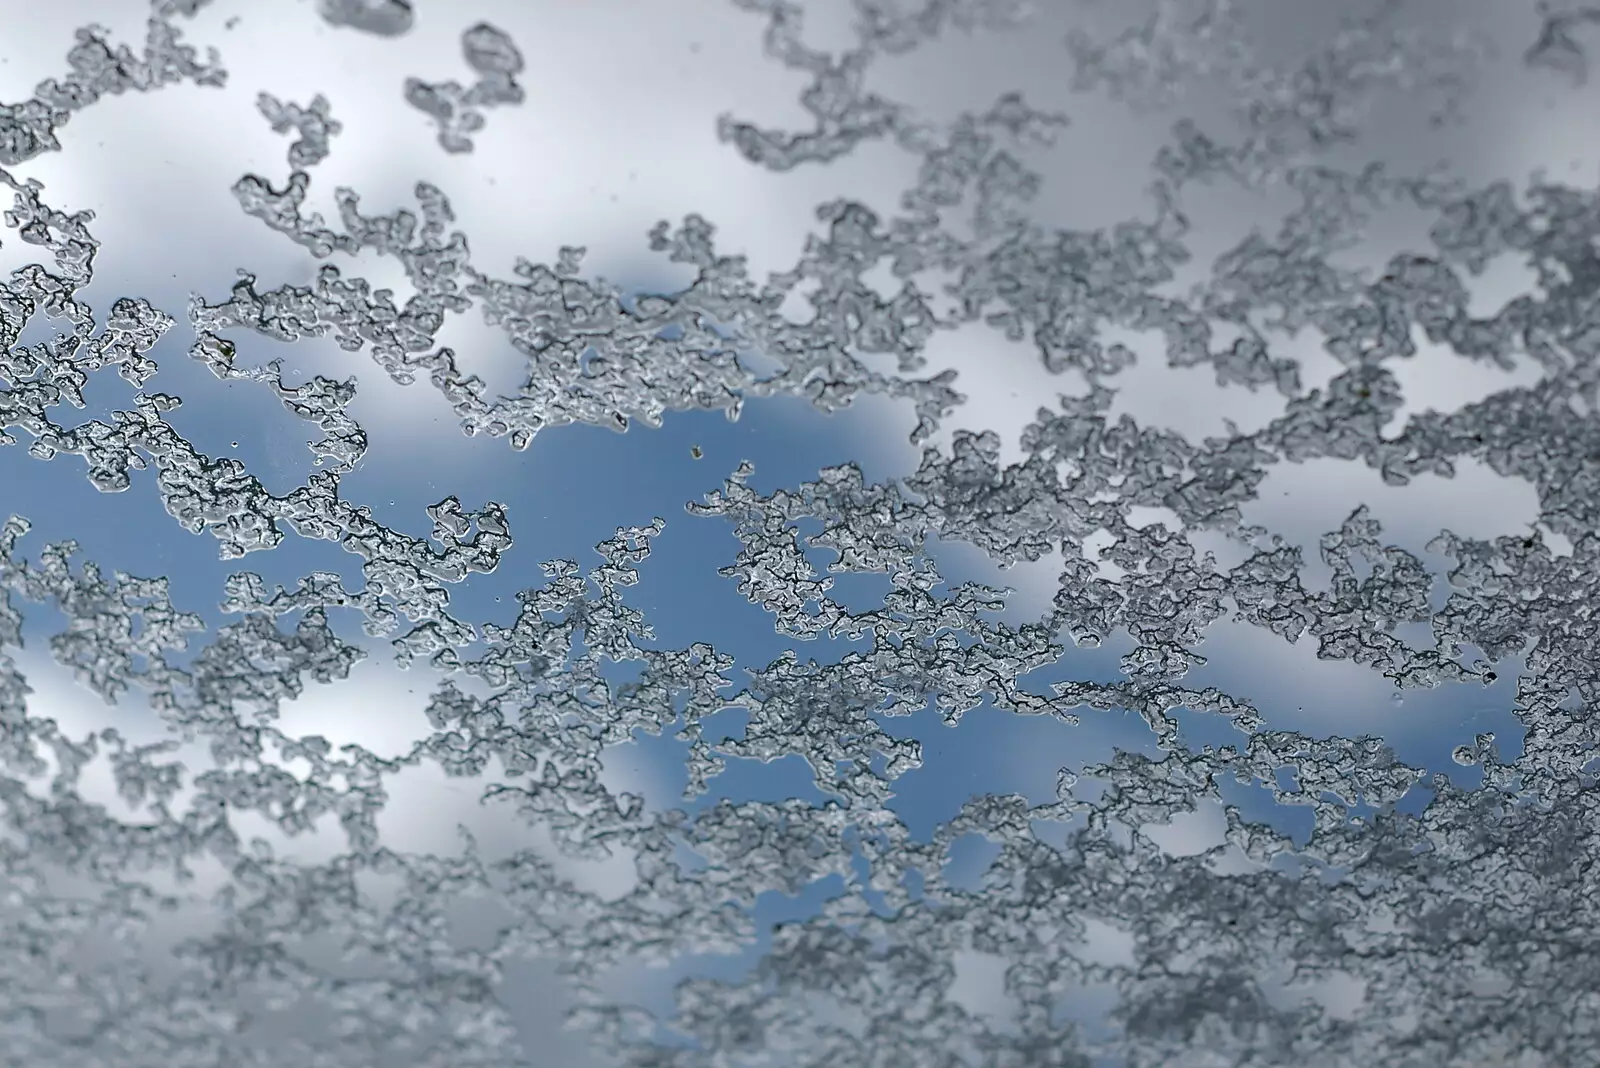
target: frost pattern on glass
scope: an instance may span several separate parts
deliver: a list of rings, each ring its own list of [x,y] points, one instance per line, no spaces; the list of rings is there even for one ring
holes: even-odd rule
[[[314,168],[342,128],[321,94],[302,106],[261,94],[260,114],[291,142],[285,183],[245,174],[232,189],[243,211],[317,257],[367,250],[398,260],[417,292],[406,303],[325,263],[310,284],[261,289],[252,274],[190,302],[191,357],[224,381],[258,384],[321,434],[305,484],[274,494],[238,459],[205,455],[168,421],[184,398],[140,391],[132,408],[70,426],[56,420],[107,367],[140,390],[156,370],[148,353],[178,321],[135,295],[113,300],[102,322],[82,300],[98,247],[89,213],[65,214],[7,171],[7,227],[51,256],[0,283],[0,438],[111,494],[148,469],[170,518],[232,560],[297,537],[357,556],[362,584],[316,570],[288,588],[241,570],[221,590],[221,628],[171,597],[168,580],[113,571],[13,517],[0,528],[0,910],[0,1041],[10,1064],[147,1066],[537,1063],[496,992],[518,960],[555,960],[579,997],[572,1023],[621,1063],[644,1065],[1574,1065],[1600,1060],[1596,778],[1600,570],[1596,333],[1591,323],[1600,201],[1594,191],[1538,179],[1520,191],[1320,162],[1388,92],[1452,95],[1470,76],[1476,44],[1436,48],[1375,21],[1351,27],[1298,70],[1270,71],[1234,43],[1231,3],[1162,4],[1151,22],[1110,41],[1076,33],[1065,46],[1082,86],[1150,99],[1187,73],[1222,74],[1249,115],[1250,138],[1230,145],[1185,122],[1153,163],[1154,216],[1087,232],[1040,227],[1023,210],[1040,183],[1023,159],[1067,122],[1010,93],[942,128],[865,88],[869,64],[941,34],[1017,23],[1020,4],[858,2],[858,48],[836,57],[803,44],[800,7],[780,0],[737,0],[768,19],[767,51],[813,78],[801,100],[815,127],[791,133],[725,117],[715,132],[755,165],[780,171],[826,163],[885,137],[923,161],[893,218],[846,199],[823,204],[800,262],[761,282],[697,214],[650,231],[647,247],[697,272],[681,292],[632,296],[584,272],[580,247],[498,279],[474,266],[444,189],[419,181],[416,210],[364,216],[355,190],[337,190],[338,221],[302,211]],[[504,506],[442,497],[425,538],[387,528],[339,488],[369,444],[349,410],[356,384],[245,364],[233,334],[285,341],[328,336],[405,384],[422,378],[447,400],[464,430],[526,449],[536,436],[575,422],[615,428],[787,394],[830,412],[872,394],[914,406],[922,463],[910,477],[874,483],[853,463],[762,493],[748,463],[688,511],[727,522],[739,545],[721,571],[795,646],[736,678],[733,658],[702,641],[674,649],[624,597],[668,521],[646,516],[597,546],[595,561],[551,560],[508,627],[461,617],[451,587],[496,570],[513,537]],[[1517,673],[1515,711],[1527,735],[1512,759],[1486,731],[1452,750],[1476,787],[1405,764],[1386,741],[1277,731],[1251,701],[1189,680],[1218,621],[1239,622],[1380,674],[1402,692]],[[1319,539],[1327,581],[1308,581],[1302,549],[1243,515],[1274,464],[1357,460],[1395,486],[1472,461],[1537,488],[1540,526],[1572,543],[1557,554],[1540,533],[1484,541],[1440,529],[1428,551],[1449,561],[1444,598],[1429,561],[1393,544],[1365,505]],[[980,792],[928,835],[914,834],[886,802],[925,754],[894,722],[931,708],[951,727],[984,704],[1013,717],[1124,709],[1146,722],[1160,748],[1061,770],[1054,801]],[[619,896],[586,889],[532,846],[491,858],[466,831],[456,855],[398,851],[378,831],[394,777],[422,765],[475,780],[570,858],[630,857],[637,880]],[[392,758],[276,727],[282,702],[344,677],[369,653],[329,622],[353,609],[402,663],[442,674],[426,705],[431,732]],[[953,371],[918,377],[935,332],[977,322],[1033,347],[1047,370],[1082,372],[1090,391],[1040,406],[1010,463],[995,432],[956,431],[947,450],[926,442],[962,401]],[[169,19],[200,5],[156,3],[143,58],[85,28],[67,58],[73,73],[0,112],[0,160],[12,165],[58,146],[53,130],[103,94],[224,76],[182,44]],[[1158,332],[1172,367],[1212,366],[1219,384],[1277,391],[1282,410],[1258,429],[1198,442],[1112,414],[1113,384],[1138,358],[1110,329]],[[48,654],[109,703],[139,694],[170,728],[169,742],[136,745],[113,728],[77,738],[27,705],[22,614],[46,605],[60,618]],[[1278,233],[1248,236],[1188,298],[1167,288],[1188,259],[1185,191],[1210,177],[1279,184],[1300,199]],[[683,979],[670,1017],[618,1001],[606,978],[614,966],[747,951],[762,931],[752,912],[764,893],[798,894],[832,877],[838,889],[805,918],[783,922],[742,975]],[[1503,366],[1523,352],[1544,368],[1542,381],[1386,429],[1404,400],[1391,364],[1414,353],[1418,333],[1464,360]],[[486,107],[521,101],[522,56],[502,31],[479,24],[461,42],[477,84],[409,82],[406,99],[438,120],[443,148],[468,152]],[[965,542],[1003,565],[1061,557],[1054,602],[1031,622],[1004,617],[1008,591],[945,579],[937,544]],[[661,809],[603,782],[604,749],[667,731],[688,743],[685,804]],[[476,307],[528,362],[518,392],[496,397],[436,341],[446,320]],[[1330,260],[1371,212],[1402,203],[1432,215],[1431,247],[1398,254],[1373,278]],[[823,800],[696,802],[735,758],[804,761]],[[1487,319],[1469,315],[1466,279],[1508,250],[1535,266],[1541,285]],[[295,835],[331,816],[348,842],[332,860],[287,859],[234,825],[247,814]],[[959,960],[975,952],[1003,959],[1007,1021],[951,997]],[[1319,331],[1340,370],[1316,389],[1271,344],[1262,323]],[[1027,676],[1124,635],[1118,677],[1031,684]],[[1529,61],[1582,73],[1577,14],[1547,14]],[[1198,812],[1220,812],[1222,839],[1192,856],[1162,849],[1152,829]],[[485,946],[451,941],[449,909],[487,901],[506,919]],[[1359,993],[1354,1015],[1284,994],[1283,962],[1298,982],[1339,982]],[[122,817],[80,796],[85,771],[104,764],[135,816]],[[1179,719],[1210,713],[1239,728],[1234,746],[1188,745]],[[976,883],[950,877],[946,859],[970,835],[996,848]],[[834,595],[839,577],[886,577],[881,605],[860,609]],[[323,3],[322,17],[388,34],[361,20],[410,6]],[[1110,993],[1106,1019],[1088,1028],[1065,1009],[1086,988]],[[929,267],[951,273],[947,314],[911,278]],[[799,323],[779,309],[803,283],[816,315]],[[805,654],[824,635],[859,643],[831,661]],[[863,278],[882,264],[903,283],[888,299]],[[1202,532],[1228,541],[1238,563],[1195,547]],[[19,344],[41,313],[59,326],[47,341]],[[319,1039],[291,1026],[304,1013],[335,1021]],[[706,724],[731,709],[746,719],[735,737]],[[220,890],[196,890],[198,867],[225,871]],[[1147,508],[1167,509],[1181,526],[1133,521]]]
[[[112,45],[107,28],[93,24],[77,30],[75,42],[66,57],[70,73],[38,83],[33,96],[17,104],[0,104],[0,165],[14,165],[61,147],[55,133],[74,113],[94,104],[107,95],[136,91],[149,91],[187,80],[209,86],[223,85],[226,75],[215,47],[207,50],[207,62],[198,61],[194,47],[181,43],[182,35],[170,19],[175,14],[192,15],[208,0],[152,0],[145,43],[140,54],[125,44]]]

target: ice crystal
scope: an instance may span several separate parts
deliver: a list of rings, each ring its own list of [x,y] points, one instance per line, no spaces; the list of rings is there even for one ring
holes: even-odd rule
[[[467,63],[480,78],[472,86],[463,88],[458,82],[428,83],[414,77],[405,82],[405,97],[408,103],[429,115],[440,125],[439,143],[448,153],[472,152],[473,144],[468,135],[480,131],[486,123],[481,109],[506,104],[521,104],[526,94],[514,78],[524,70],[523,56],[504,32],[486,23],[480,23],[465,31],[461,38],[462,51]]]
[[[14,200],[4,224],[41,256],[0,281],[0,443],[49,468],[64,501],[81,477],[130,512],[146,497],[223,561],[264,559],[197,601],[187,576],[135,575],[13,515],[0,528],[0,1060],[47,1065],[495,1065],[541,1062],[509,993],[529,961],[553,966],[597,1064],[874,1066],[1575,1065],[1600,1061],[1600,897],[1595,894],[1600,619],[1600,352],[1593,320],[1600,197],[1544,177],[1483,185],[1389,165],[1344,166],[1374,111],[1403,94],[1447,120],[1487,56],[1474,37],[1423,34],[1388,3],[1285,65],[1249,44],[1238,4],[1172,1],[1118,36],[1085,15],[1058,55],[1080,89],[1159,109],[1208,79],[1224,86],[1235,124],[1182,120],[1151,163],[1149,215],[1083,231],[1040,220],[1046,157],[1074,127],[1012,89],[943,123],[873,88],[879,67],[951,35],[1013,32],[1038,13],[997,0],[857,1],[849,49],[809,44],[801,7],[785,0],[734,0],[765,23],[766,53],[805,80],[798,132],[725,115],[703,133],[775,175],[826,165],[878,144],[917,163],[899,197],[826,200],[794,263],[759,280],[705,212],[654,226],[640,244],[691,277],[675,290],[632,290],[587,272],[580,246],[499,277],[474,259],[443,179],[413,183],[416,208],[367,216],[356,189],[334,189],[335,222],[308,208],[312,172],[361,121],[318,91],[303,107],[261,92],[258,113],[291,142],[283,183],[247,172],[231,188],[242,212],[320,263],[295,280],[263,284],[251,269],[191,297],[185,330],[151,298],[96,289],[96,215],[58,209],[41,181],[0,169]],[[532,577],[506,562],[537,515],[441,489],[421,515],[381,520],[357,477],[373,446],[357,400],[372,379],[305,374],[259,347],[325,339],[409,389],[433,391],[467,437],[505,438],[517,453],[590,427],[651,432],[679,413],[723,411],[733,420],[778,397],[831,414],[873,397],[914,420],[915,469],[880,477],[849,461],[771,486],[748,460],[676,517],[629,515],[587,560],[551,559]],[[1356,722],[1290,731],[1276,709],[1203,674],[1239,633],[1383,680],[1402,696],[1504,687],[1520,740],[1456,723],[1433,765]],[[1362,503],[1308,544],[1258,505],[1272,471],[1339,460],[1402,488],[1476,464],[1538,493],[1538,522],[1526,535],[1474,538],[1430,523],[1420,544]],[[170,21],[204,4],[154,0],[142,57],[94,26],[79,31],[64,75],[0,111],[0,163],[22,172],[74,113],[118,92],[225,83],[218,55],[201,64]],[[1053,793],[943,783],[951,809],[914,828],[901,791],[948,768],[947,738],[1032,719],[1082,736],[1116,712],[1138,725],[1112,749],[1051,752]],[[755,664],[712,641],[665,638],[653,556],[679,523],[732,534],[717,573],[786,646]],[[1199,441],[1117,410],[1119,385],[1152,354],[1270,401],[1270,417]],[[179,432],[185,410],[265,391],[315,433],[312,471],[286,485]],[[426,716],[390,753],[301,731],[285,718],[296,703],[348,683],[375,657],[400,670]],[[483,21],[460,36],[476,84],[406,82],[405,99],[434,119],[447,152],[468,153],[488,107],[524,101],[525,60],[507,33]],[[1001,361],[1020,351],[1061,385],[1022,426],[967,427],[958,371],[926,369],[942,337],[987,332]],[[420,847],[387,819],[423,773],[463,783],[512,830],[494,841],[462,825],[457,849]],[[1186,295],[1198,203],[1220,181],[1286,196],[1288,215],[1228,247]],[[1408,408],[1398,371],[1426,342],[1431,359],[1538,373],[1449,412]],[[152,739],[121,720],[82,733],[38,696],[57,667],[106,704],[149,710]],[[519,365],[515,390],[493,388],[440,338],[474,307]],[[1421,241],[1369,271],[1340,258],[1374,217],[1400,208],[1427,218]],[[1541,9],[1528,65],[1584,73],[1573,31],[1593,11]],[[1470,312],[1472,281],[1506,253],[1527,261],[1539,282],[1486,318]],[[1012,591],[961,574],[960,546],[1000,569],[1048,568],[1051,599],[1029,619]],[[680,759],[682,794],[618,787],[613,757],[648,745]],[[325,2],[322,19],[387,37],[411,29],[410,3]],[[989,1009],[955,994],[974,957],[1002,962]],[[671,1003],[632,996],[617,976],[656,966],[676,981]],[[412,290],[403,301],[352,271],[387,258]],[[180,395],[147,387],[173,364],[209,369]],[[1301,329],[1324,342],[1316,375],[1286,344]],[[483,614],[484,578],[507,595],[511,617]],[[1211,839],[1175,848],[1172,828],[1210,821]],[[727,787],[753,764],[772,772],[762,791]],[[597,889],[581,873],[611,862],[627,877]],[[104,387],[121,383],[131,406],[107,410]],[[975,873],[957,870],[975,842],[989,857]],[[493,931],[463,938],[463,914]]]
[[[318,9],[320,16],[333,26],[348,27],[377,36],[391,37],[403,34],[410,30],[414,21],[413,4],[408,0],[318,0]]]

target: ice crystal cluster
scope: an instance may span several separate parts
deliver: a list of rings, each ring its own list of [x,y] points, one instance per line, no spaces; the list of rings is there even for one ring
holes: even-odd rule
[[[1008,0],[854,0],[851,46],[820,48],[791,0],[736,0],[802,90],[806,128],[775,128],[730,111],[703,134],[760,173],[824,168],[878,144],[916,161],[893,214],[844,197],[821,204],[799,262],[761,278],[706,210],[639,235],[649,251],[693,273],[680,290],[635,293],[586,271],[580,247],[498,277],[476,264],[445,187],[418,181],[415,207],[377,215],[343,187],[332,222],[305,207],[315,171],[361,118],[311,84],[295,102],[261,91],[257,116],[289,140],[287,173],[238,177],[237,206],[319,265],[304,284],[224,279],[180,310],[95,288],[96,219],[12,171],[53,152],[74,115],[112,94],[224,84],[227,37],[201,61],[180,27],[210,4],[155,0],[140,49],[83,28],[60,75],[0,112],[7,237],[42,251],[0,285],[0,444],[61,482],[159,500],[169,520],[236,563],[303,541],[354,561],[283,583],[237,569],[208,603],[38,535],[20,514],[0,527],[0,1063],[22,1066],[499,1066],[547,1063],[505,990],[534,965],[548,969],[595,1064],[1010,1067],[1578,1065],[1600,1063],[1600,796],[1595,777],[1600,693],[1600,193],[1547,178],[1475,188],[1443,171],[1347,163],[1364,123],[1403,97],[1448,123],[1487,54],[1471,36],[1404,29],[1386,7],[1336,29],[1288,67],[1248,48],[1234,0],[1170,0],[1118,35],[1090,18],[1057,44],[1061,80],[1139,111],[1203,82],[1224,91],[1232,114],[1177,123],[1146,174],[1147,212],[1094,230],[1039,221],[1040,157],[1072,120],[1012,90],[948,122],[872,89],[874,67],[942,41],[1027,31],[1035,12]],[[426,530],[394,529],[341,489],[371,444],[351,410],[360,380],[296,376],[263,345],[321,339],[411,389],[439,392],[467,435],[502,440],[523,459],[580,423],[643,435],[692,410],[757,421],[775,397],[831,413],[870,401],[914,411],[920,466],[884,480],[849,462],[775,488],[742,463],[674,516],[629,515],[589,561],[555,560],[520,578],[503,566],[519,533],[502,503],[441,494]],[[1384,736],[1283,730],[1275,709],[1194,678],[1217,626],[1248,628],[1382,677],[1403,694],[1512,680],[1519,743],[1483,730],[1453,740],[1455,775],[1406,763]],[[1330,459],[1368,468],[1396,488],[1475,463],[1538,493],[1530,535],[1481,540],[1438,528],[1424,553],[1395,545],[1366,506],[1320,536],[1319,559],[1249,516],[1267,477]],[[1125,710],[1145,737],[1101,761],[1062,755],[1054,798],[978,791],[930,830],[911,827],[892,802],[925,768],[924,744],[898,725],[931,711],[946,732],[977,711],[1074,723]],[[719,579],[762,610],[788,649],[747,668],[712,642],[658,640],[642,590],[653,543],[680,522],[732,531]],[[397,757],[285,728],[280,711],[381,653],[415,679],[428,724]],[[497,135],[483,110],[521,105],[542,45],[479,21],[459,37],[475,81],[395,86],[457,156]],[[1198,440],[1114,411],[1119,379],[1146,360],[1119,338],[1160,337],[1170,371],[1207,366],[1221,386],[1277,399],[1260,425]],[[281,492],[239,458],[207,454],[174,426],[184,409],[264,390],[311,429],[315,471]],[[1026,350],[1064,384],[1023,426],[955,430],[965,374],[928,367],[929,342],[956,329],[988,331],[1002,356]],[[493,851],[472,834],[434,852],[387,842],[382,822],[412,773],[433,768],[526,832]],[[1538,373],[1448,412],[1408,407],[1397,372],[1425,340],[1440,360]],[[1197,271],[1189,241],[1204,192],[1227,185],[1288,197],[1289,211]],[[667,805],[614,786],[605,754],[652,737],[679,745],[688,789]],[[282,15],[405,41],[449,4],[329,0]],[[1527,65],[1582,75],[1585,8],[1523,11]],[[1003,567],[1050,566],[1054,599],[1032,619],[1011,609],[1007,590],[947,573],[961,543]],[[516,390],[493,389],[439,339],[463,315],[501,331],[521,360]],[[70,732],[24,675],[51,658],[107,703],[104,729]],[[1395,209],[1428,217],[1424,241],[1369,271],[1343,257],[1368,221]],[[813,789],[770,800],[716,792],[731,767],[794,767],[808,767]],[[1510,253],[1538,282],[1490,315],[1470,312],[1472,279]],[[474,618],[456,595],[488,575],[517,607],[510,625]],[[1214,812],[1222,832],[1197,851],[1164,847],[1161,828]],[[403,302],[338,263],[392,260],[415,291]],[[1315,384],[1282,342],[1293,331],[1317,338],[1337,368]],[[159,716],[166,738],[141,743],[109,723],[135,698]],[[146,390],[166,359],[208,370],[188,397]],[[992,960],[992,1012],[955,992],[972,960]],[[135,389],[132,407],[102,413],[85,396],[109,375]],[[676,986],[654,1004],[617,978],[653,968]],[[595,888],[573,873],[607,858],[628,868],[622,887]],[[292,847],[332,819],[342,840],[327,856]],[[969,878],[950,859],[977,840],[988,860]],[[114,782],[122,809],[85,796],[89,780]],[[1083,649],[1111,654],[1109,670],[1073,671]],[[1187,726],[1204,720],[1234,741],[1207,744]],[[491,929],[461,937],[463,908]]]

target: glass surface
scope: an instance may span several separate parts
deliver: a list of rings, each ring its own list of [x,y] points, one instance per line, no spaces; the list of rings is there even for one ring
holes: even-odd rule
[[[0,1066],[652,1066],[1536,1068],[1600,1063],[1597,722],[1600,579],[1600,158],[1586,58],[1597,10],[1521,0],[817,0],[302,0],[0,1],[0,177],[14,199],[0,243],[0,589]]]

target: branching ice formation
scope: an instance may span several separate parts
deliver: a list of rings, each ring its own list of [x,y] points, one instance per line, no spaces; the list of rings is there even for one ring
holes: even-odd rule
[[[457,82],[429,83],[416,78],[407,79],[404,89],[406,101],[432,117],[440,126],[438,141],[448,153],[472,152],[473,144],[468,135],[481,131],[486,123],[481,109],[502,105],[523,103],[525,93],[514,78],[525,68],[522,55],[505,32],[485,23],[479,23],[462,34],[462,50],[467,63],[479,77],[472,86],[464,88]]]
[[[127,45],[111,46],[106,28],[92,24],[77,31],[76,42],[66,56],[71,72],[59,79],[48,79],[37,86],[32,97],[17,104],[0,104],[0,165],[15,165],[61,147],[54,133],[76,112],[109,95],[150,90],[187,80],[206,86],[221,86],[227,77],[215,48],[208,49],[206,63],[198,62],[194,48],[181,43],[181,34],[169,19],[172,14],[193,15],[206,0],[154,0],[142,55],[136,55]]]
[[[329,102],[320,94],[315,95],[310,105],[304,108],[293,104],[285,104],[269,93],[261,93],[258,99],[258,108],[271,125],[274,132],[283,133],[293,130],[300,136],[289,148],[288,159],[291,169],[300,170],[316,164],[326,157],[330,150],[328,139],[341,131],[343,125],[331,118]]]
[[[947,30],[1009,24],[1025,14],[1009,2],[859,3],[859,48],[837,58],[803,46],[795,4],[739,0],[769,19],[769,52],[815,78],[803,99],[816,128],[792,134],[725,118],[719,133],[753,163],[779,170],[824,163],[885,137],[923,160],[894,217],[833,201],[794,268],[758,282],[699,215],[651,231],[650,247],[697,271],[683,291],[632,298],[582,272],[581,248],[499,280],[474,267],[443,189],[417,184],[418,213],[363,216],[354,190],[338,190],[339,230],[301,206],[336,124],[320,95],[306,109],[260,97],[273,128],[297,131],[286,186],[248,174],[233,188],[243,210],[320,258],[368,249],[398,259],[417,292],[404,304],[325,263],[311,284],[260,291],[247,271],[219,304],[193,298],[191,355],[222,379],[259,383],[320,432],[318,472],[277,496],[237,460],[204,455],[166,420],[183,398],[139,392],[132,409],[66,429],[50,416],[108,367],[142,390],[172,318],[136,296],[115,300],[102,326],[77,295],[93,277],[92,216],[48,207],[40,184],[0,172],[16,199],[4,223],[52,257],[0,282],[0,442],[84,473],[102,492],[133,491],[130,472],[148,469],[168,514],[231,560],[295,537],[332,542],[360,558],[361,587],[319,570],[288,589],[241,571],[225,585],[219,629],[170,599],[168,584],[78,562],[75,543],[31,548],[24,519],[0,527],[0,1048],[14,1064],[153,1066],[531,1063],[497,990],[517,960],[555,959],[580,996],[574,1023],[621,1062],[639,1065],[1358,1066],[1578,1065],[1600,1060],[1600,896],[1595,893],[1600,622],[1600,341],[1593,322],[1600,193],[1545,181],[1468,190],[1434,175],[1343,172],[1315,155],[1348,135],[1379,91],[1459,89],[1471,49],[1420,66],[1381,21],[1354,28],[1297,71],[1264,74],[1230,44],[1231,4],[1164,5],[1154,22],[1110,43],[1072,39],[1081,84],[1137,96],[1195,71],[1248,75],[1247,137],[1233,144],[1186,122],[1154,162],[1154,216],[1084,233],[1040,226],[1024,210],[1039,184],[1025,157],[1065,122],[1011,94],[943,129],[864,89],[867,65]],[[496,568],[513,541],[503,506],[439,500],[426,539],[386,528],[339,485],[369,444],[349,412],[355,381],[285,382],[281,362],[242,366],[243,337],[330,337],[406,384],[425,376],[471,433],[507,438],[515,449],[573,422],[617,427],[788,394],[830,412],[872,393],[911,402],[921,444],[962,401],[952,373],[913,378],[934,332],[977,322],[1033,345],[1046,369],[1082,371],[1092,389],[1040,408],[1008,464],[996,433],[959,432],[906,478],[873,483],[853,464],[762,494],[747,464],[689,511],[730,523],[741,547],[722,572],[796,647],[742,677],[712,644],[665,647],[624,595],[666,523],[625,527],[597,546],[598,564],[552,560],[508,627],[456,617],[450,587]],[[1511,758],[1487,731],[1456,747],[1455,764],[1482,772],[1476,787],[1402,763],[1386,741],[1277,731],[1248,699],[1189,683],[1208,628],[1226,618],[1379,672],[1403,690],[1482,680],[1520,656],[1515,709],[1527,736]],[[1320,540],[1327,588],[1305,581],[1301,549],[1243,518],[1269,468],[1323,457],[1362,463],[1396,485],[1473,460],[1538,489],[1541,525],[1572,543],[1557,555],[1540,534],[1483,541],[1440,530],[1429,551],[1450,561],[1444,597],[1427,560],[1392,544],[1364,506]],[[1083,708],[1136,712],[1161,748],[1062,771],[1055,801],[979,793],[928,836],[914,835],[887,802],[924,755],[892,722],[931,707],[950,725],[986,703],[1005,715],[1075,719]],[[377,828],[393,776],[424,764],[474,782],[572,858],[630,857],[638,880],[613,898],[583,888],[532,846],[494,857],[468,834],[454,857],[391,849]],[[396,758],[279,729],[281,703],[346,675],[368,653],[329,622],[341,608],[444,677],[426,703],[431,731]],[[1160,333],[1172,367],[1211,365],[1220,384],[1277,390],[1283,410],[1257,431],[1197,442],[1111,414],[1111,385],[1136,354],[1103,338],[1108,327]],[[7,164],[59,147],[52,131],[100,94],[224,76],[195,62],[166,19],[200,6],[156,3],[144,60],[82,30],[68,77],[0,115]],[[76,739],[31,707],[19,658],[24,606],[49,605],[65,619],[48,651],[108,702],[140,690],[173,740],[137,746],[111,728]],[[1157,293],[1187,260],[1185,191],[1208,181],[1280,182],[1301,200],[1277,233],[1243,240],[1189,299]],[[1508,367],[1521,355],[1543,368],[1542,381],[1386,430],[1403,399],[1390,363],[1413,355],[1417,331],[1458,358]],[[468,151],[483,105],[520,100],[521,54],[486,24],[463,38],[478,85],[407,86],[450,151]],[[1004,622],[1005,591],[943,578],[934,540],[969,543],[1003,565],[1062,554],[1057,596],[1037,621]],[[604,749],[670,731],[688,743],[688,798],[664,809],[604,785]],[[740,977],[684,979],[670,1018],[619,1002],[605,981],[616,965],[745,952],[765,936],[759,959]],[[476,306],[528,362],[517,394],[496,397],[435,341],[448,317]],[[1403,202],[1435,215],[1431,248],[1396,255],[1376,278],[1328,262],[1373,210]],[[806,761],[824,801],[703,801],[729,757]],[[1540,284],[1488,319],[1469,315],[1465,278],[1505,251],[1527,258]],[[959,957],[975,951],[1003,959],[1011,1019],[981,1015],[949,996]],[[328,862],[288,858],[235,829],[250,814],[293,836],[331,815],[348,841]],[[1121,678],[1032,685],[1028,676],[1122,635]],[[1221,811],[1225,840],[1192,856],[1161,849],[1150,828],[1200,810]],[[1317,330],[1341,372],[1309,391],[1273,332]],[[763,893],[798,894],[827,880],[837,888],[811,916],[764,930],[751,912]],[[489,944],[467,949],[449,938],[449,908],[486,898],[507,918]],[[976,887],[946,877],[951,846],[974,834],[998,848]],[[1283,967],[1299,982],[1340,981],[1359,992],[1359,1012],[1342,1014],[1285,990]],[[887,576],[881,607],[855,610],[831,596],[835,575]],[[1235,746],[1189,745],[1180,720],[1209,712],[1239,728]],[[79,786],[101,761],[135,817],[86,802]],[[914,277],[931,267],[954,273],[955,315],[941,318]],[[1088,1029],[1068,1010],[1089,987],[1115,995],[1109,1020]],[[1248,790],[1310,816],[1293,834],[1243,801]],[[1195,547],[1194,532],[1224,534],[1243,554],[1231,567]],[[176,945],[158,944],[159,919],[181,909],[192,921]],[[862,276],[887,262],[903,287],[886,301]],[[1548,16],[1536,56],[1567,49],[1565,23]],[[779,309],[803,282],[816,315],[797,323]],[[855,640],[833,660],[802,655],[822,635]],[[47,343],[18,344],[41,311],[61,326]],[[1168,508],[1182,528],[1131,522],[1134,508]],[[171,755],[196,742],[210,748],[203,771]],[[731,709],[745,717],[732,738],[705,725]],[[202,864],[227,874],[215,893],[193,881]],[[295,1022],[319,1012],[337,1021],[318,1037]],[[759,375],[738,358],[752,348],[778,364]],[[1244,333],[1219,348],[1215,323]]]

